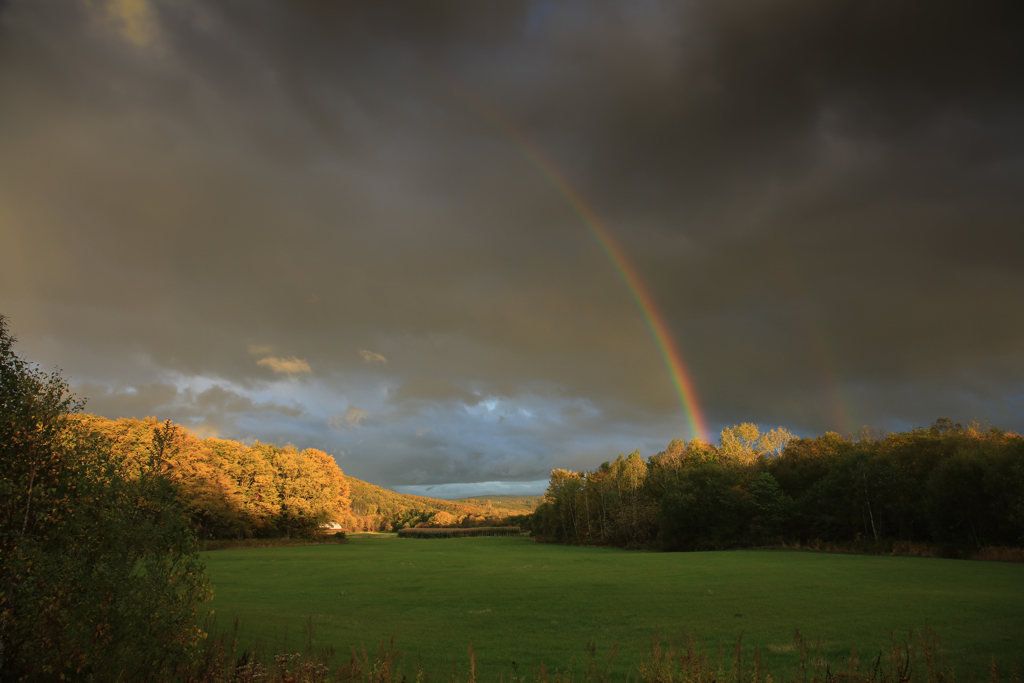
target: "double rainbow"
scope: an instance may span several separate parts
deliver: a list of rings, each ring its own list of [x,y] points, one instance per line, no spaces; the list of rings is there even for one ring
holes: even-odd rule
[[[611,230],[594,209],[548,156],[521,131],[492,107],[451,81],[436,73],[431,74],[434,79],[442,83],[495,130],[514,145],[523,156],[556,192],[588,231],[612,266],[637,308],[669,374],[670,380],[678,397],[692,437],[708,440],[708,429],[691,376],[662,313],[623,249],[615,240]]]
[[[432,80],[452,93],[497,132],[510,142],[556,192],[588,231],[612,266],[637,308],[667,370],[672,385],[678,397],[692,438],[708,439],[709,431],[688,368],[674,341],[664,317],[622,247],[616,242],[610,229],[593,208],[547,155],[510,121],[499,112],[444,75],[440,70],[429,64],[419,56],[415,61],[420,69]],[[352,28],[379,44],[386,44],[369,27],[353,20]]]

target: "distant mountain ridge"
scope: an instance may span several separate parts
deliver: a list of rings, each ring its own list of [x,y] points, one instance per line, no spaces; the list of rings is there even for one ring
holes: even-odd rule
[[[344,526],[353,530],[376,530],[391,531],[419,525],[464,526],[492,525],[505,523],[509,518],[531,514],[541,501],[541,497],[508,495],[477,496],[455,500],[445,500],[398,493],[344,474],[349,486],[351,506],[350,519]]]
[[[476,500],[450,501],[398,493],[344,474],[331,454],[311,448],[300,450],[293,446],[280,447],[255,441],[251,444],[211,437],[201,438],[180,425],[156,421],[155,417],[110,419],[88,414],[73,415],[75,425],[104,439],[111,452],[122,458],[133,474],[155,466],[172,481],[198,537],[204,539],[289,536],[310,536],[325,524],[336,524],[346,531],[392,531],[415,526],[498,526],[529,513],[537,506],[523,503],[522,497],[480,497]]]
[[[490,502],[497,508],[518,510],[520,514],[530,514],[543,502],[544,496],[528,496],[513,494],[496,494],[494,495],[483,495],[464,497],[452,500],[454,502],[475,505]]]

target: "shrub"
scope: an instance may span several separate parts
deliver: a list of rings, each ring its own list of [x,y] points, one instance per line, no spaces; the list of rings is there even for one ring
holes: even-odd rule
[[[398,538],[446,538],[492,536],[517,536],[521,534],[521,529],[517,525],[507,527],[486,527],[464,528],[411,528],[403,529],[398,532]]]
[[[129,477],[123,461],[112,453],[106,441],[82,430],[66,418],[82,405],[69,394],[66,382],[56,373],[44,374],[14,354],[4,318],[0,317],[0,606],[0,680],[140,680],[164,670],[186,655],[202,635],[195,624],[195,610],[210,594],[185,511],[180,506],[170,481],[159,472],[164,441],[157,438],[150,462],[137,476]]]

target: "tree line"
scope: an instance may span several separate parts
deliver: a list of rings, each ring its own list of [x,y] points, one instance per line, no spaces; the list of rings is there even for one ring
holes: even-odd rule
[[[74,415],[78,428],[98,435],[108,442],[112,452],[122,459],[133,474],[154,459],[153,465],[171,481],[198,537],[202,539],[280,536],[311,537],[322,525],[342,522],[349,515],[349,483],[330,454],[311,448],[300,450],[292,446],[281,447],[256,441],[250,445],[236,441],[214,438],[200,439],[179,425],[158,422],[154,417],[109,419],[92,415]],[[159,433],[163,436],[162,451],[154,457],[152,444]]]
[[[931,544],[954,555],[985,546],[1019,546],[1024,544],[1024,436],[939,418],[931,427],[881,435],[865,428],[858,437],[828,434],[800,439],[780,428],[764,434],[752,423],[723,429],[718,446],[698,440],[671,442],[666,450],[644,460],[637,451],[589,471],[553,470],[543,503],[528,522],[535,535],[554,541],[682,550],[698,550],[819,541],[842,544],[904,541]]]

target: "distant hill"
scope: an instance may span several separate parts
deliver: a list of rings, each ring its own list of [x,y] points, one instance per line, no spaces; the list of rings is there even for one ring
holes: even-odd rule
[[[480,496],[456,500],[444,500],[399,493],[369,483],[350,476],[344,475],[349,485],[351,505],[351,518],[342,525],[351,530],[374,530],[395,531],[399,529],[421,525],[462,526],[497,525],[503,524],[507,518],[532,513],[540,501],[541,497],[508,495]]]
[[[334,522],[347,531],[392,531],[415,526],[477,527],[519,523],[508,518],[532,512],[532,507],[519,504],[520,496],[494,497],[490,500],[453,501],[401,494],[343,474],[333,457],[322,451],[254,442],[250,444],[215,438],[200,438],[180,425],[159,423],[154,417],[109,419],[84,413],[73,418],[81,427],[104,438],[111,449],[137,472],[149,463],[158,461],[189,513],[196,534],[203,539],[312,535],[323,523]],[[159,433],[164,440],[159,447],[155,439]]]
[[[516,510],[518,514],[530,514],[538,507],[543,500],[543,496],[525,496],[509,494],[485,495],[467,497],[453,500],[452,502],[474,505],[486,505],[489,501],[493,506],[505,509]]]

